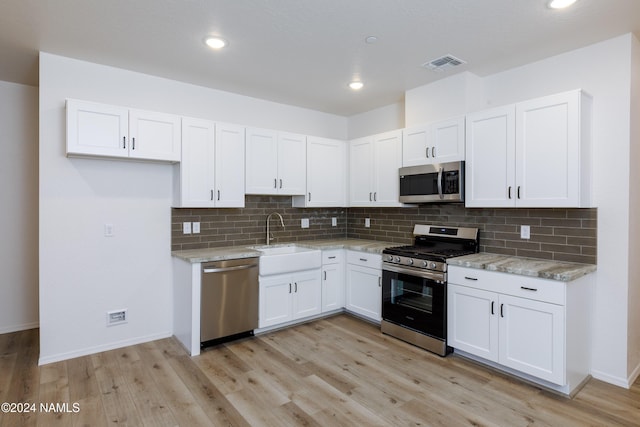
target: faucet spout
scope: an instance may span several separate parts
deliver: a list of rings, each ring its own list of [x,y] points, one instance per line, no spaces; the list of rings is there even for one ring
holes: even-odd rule
[[[270,241],[274,239],[270,232],[270,221],[272,216],[275,215],[279,217],[282,228],[284,229],[285,227],[284,223],[283,218],[278,212],[272,212],[267,216],[266,221],[266,245],[270,245]]]

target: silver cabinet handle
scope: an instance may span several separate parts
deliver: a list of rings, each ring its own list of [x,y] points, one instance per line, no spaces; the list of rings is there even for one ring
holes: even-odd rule
[[[324,279],[322,279],[326,281],[327,279],[327,273],[328,272],[324,271]]]
[[[511,193],[512,188],[510,185],[508,188],[508,199],[511,199],[512,198]]]
[[[500,316],[503,317],[504,317],[504,312],[503,307],[504,309],[504,304],[500,304]]]
[[[311,194],[309,191],[308,196],[308,200],[310,203],[311,199]]]
[[[359,258],[359,260],[363,262],[367,262],[368,260],[364,258]]]
[[[468,280],[476,281],[478,280],[477,278],[465,276],[464,278]]]
[[[292,285],[293,284],[289,283],[289,292],[291,295],[292,291]]]
[[[336,259],[336,256],[329,256],[328,259]]]
[[[426,158],[429,158],[429,147],[426,147]]]
[[[293,283],[295,284],[295,291],[297,294],[298,286],[297,282]]]
[[[377,201],[377,192],[374,192],[374,201]]]
[[[372,192],[370,192],[369,195],[369,200],[372,201]]]
[[[435,158],[436,157],[435,152],[435,147],[436,146],[432,147],[432,158]]]
[[[132,150],[135,150],[135,137],[133,137],[132,140]]]
[[[521,191],[521,186],[518,186],[517,189],[517,199],[521,199],[521,194],[520,189]]]
[[[217,200],[219,201],[221,197],[221,193],[220,190],[217,190]]]
[[[284,180],[280,179],[280,187],[278,188],[282,189],[283,185],[283,181]]]
[[[275,178],[274,181],[274,188],[277,188],[277,178]]]
[[[126,138],[127,137],[123,136],[123,147],[121,148],[126,149]]]
[[[494,312],[494,307],[495,301],[491,301],[491,315],[492,315],[496,314]]]
[[[203,273],[214,273],[232,271],[242,270],[257,267],[257,265],[253,264],[251,265],[245,265],[230,267],[217,268],[205,269],[204,268]]]
[[[213,195],[213,191],[215,190],[211,189],[210,192],[210,199],[212,202],[214,198]]]
[[[535,288],[533,288],[521,286],[521,289],[524,290],[530,291],[537,292],[537,289]]]

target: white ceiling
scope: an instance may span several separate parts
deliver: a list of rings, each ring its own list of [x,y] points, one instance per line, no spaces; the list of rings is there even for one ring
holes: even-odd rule
[[[546,0],[0,0],[0,80],[32,85],[38,85],[38,50],[137,71],[204,86],[346,116],[366,111],[402,100],[405,91],[461,71],[468,71],[483,76],[630,32],[640,34],[640,0],[580,0],[569,10],[556,11],[546,8]],[[445,54],[453,54],[468,63],[440,74],[423,68],[420,64]],[[201,42],[206,34],[220,34],[231,44],[221,52],[211,51]],[[346,84],[354,78],[360,78],[366,86],[359,92],[350,91]],[[379,38],[376,44],[365,44],[365,38],[371,34]]]

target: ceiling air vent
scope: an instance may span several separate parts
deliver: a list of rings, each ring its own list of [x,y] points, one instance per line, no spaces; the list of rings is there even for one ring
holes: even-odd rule
[[[435,71],[440,72],[453,67],[466,63],[467,62],[453,56],[449,54],[435,59],[423,64],[422,63],[422,67]]]

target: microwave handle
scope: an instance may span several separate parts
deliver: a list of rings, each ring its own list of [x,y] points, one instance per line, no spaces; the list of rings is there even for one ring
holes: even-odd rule
[[[438,184],[438,191],[440,199],[442,199],[444,198],[443,191],[442,178],[443,180],[443,167],[439,168],[438,176],[437,180]]]

